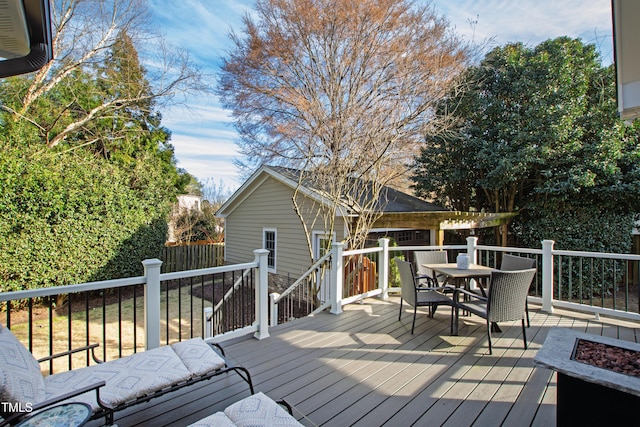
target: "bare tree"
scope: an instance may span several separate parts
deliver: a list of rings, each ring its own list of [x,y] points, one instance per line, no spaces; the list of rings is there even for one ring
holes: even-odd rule
[[[213,178],[208,178],[203,182],[202,187],[203,198],[209,202],[216,210],[220,207],[229,199],[233,192],[231,189],[226,186],[225,182],[221,179],[216,182]]]
[[[293,167],[307,172],[300,175],[300,183],[312,181],[315,188],[323,192],[328,203],[306,226],[309,231],[320,220],[328,233],[333,232],[333,219],[340,208],[353,221],[348,224],[347,244],[352,247],[362,246],[368,230],[380,214],[383,186],[404,175],[426,133],[438,128],[433,112],[435,103],[444,97],[455,78],[466,65],[472,49],[452,33],[445,19],[437,16],[430,4],[418,7],[411,0],[257,0],[255,14],[246,16],[242,33],[231,32],[230,36],[234,45],[223,65],[218,90],[225,106],[232,111],[235,125],[241,137],[239,144],[242,153],[248,160],[243,166],[250,169],[263,162]],[[294,198],[294,205],[303,220],[303,203]]]
[[[153,35],[148,24],[149,17],[145,0],[54,0],[52,4],[53,46],[55,59],[29,78],[27,89],[20,93],[20,101],[12,108],[5,104],[1,107],[11,112],[16,120],[25,120],[38,127],[47,147],[54,147],[73,134],[80,131],[89,123],[96,120],[116,117],[118,111],[123,110],[134,104],[169,102],[177,93],[192,90],[206,90],[206,86],[202,84],[200,72],[190,64],[187,54],[166,47],[161,37]],[[146,75],[152,86],[147,90],[113,91],[90,108],[77,108],[78,100],[89,95],[81,90],[58,108],[49,111],[50,116],[45,125],[35,114],[37,101],[45,97],[57,87],[79,78],[79,72],[97,73],[100,65],[106,60],[118,38],[122,33],[131,38],[138,49],[152,67],[145,69]]]

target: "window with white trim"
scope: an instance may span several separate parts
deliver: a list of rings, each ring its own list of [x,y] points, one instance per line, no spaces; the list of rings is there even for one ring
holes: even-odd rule
[[[274,273],[276,269],[277,239],[277,233],[275,229],[263,229],[263,248],[269,250],[268,258],[268,271]]]

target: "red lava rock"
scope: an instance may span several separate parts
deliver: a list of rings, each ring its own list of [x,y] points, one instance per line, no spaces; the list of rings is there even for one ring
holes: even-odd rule
[[[640,352],[586,340],[579,339],[574,354],[573,360],[593,366],[636,377],[640,377]]]

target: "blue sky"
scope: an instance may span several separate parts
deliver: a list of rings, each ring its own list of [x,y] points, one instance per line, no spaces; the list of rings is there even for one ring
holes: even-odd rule
[[[490,47],[518,41],[532,47],[547,39],[565,35],[582,39],[598,46],[605,64],[613,62],[610,0],[433,0],[436,11],[447,18],[455,30],[464,38],[478,42],[491,39]],[[236,136],[229,115],[214,96],[189,96],[182,105],[163,111],[163,123],[171,132],[178,164],[201,181],[212,180],[217,184],[221,179],[229,190],[235,190],[241,183],[232,159],[239,158],[234,140]],[[239,31],[243,15],[251,10],[254,0],[148,0],[154,23],[169,43],[187,50],[195,63],[212,76],[208,80],[212,85],[221,60],[229,46],[228,32],[232,27]],[[474,27],[469,23],[476,21]]]

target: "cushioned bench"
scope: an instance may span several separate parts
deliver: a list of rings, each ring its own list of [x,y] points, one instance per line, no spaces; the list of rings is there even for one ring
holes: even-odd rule
[[[125,408],[226,372],[234,371],[249,385],[250,391],[254,393],[252,381],[249,373],[245,368],[230,366],[224,358],[224,352],[218,353],[201,338],[195,338],[102,363],[43,377],[40,371],[39,363],[8,329],[0,324],[0,401],[12,403],[0,406],[1,425],[14,421],[27,414],[19,412],[8,412],[7,408],[31,408],[35,411],[60,402],[84,402],[93,408],[92,420],[105,416],[106,424],[113,424],[113,413]]]
[[[261,392],[245,398],[227,407],[224,411],[218,412],[199,421],[189,427],[225,427],[229,426],[258,427],[270,427],[272,426],[285,427],[303,426],[298,421],[277,403],[262,393]]]

